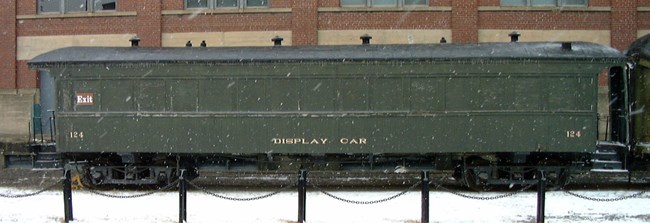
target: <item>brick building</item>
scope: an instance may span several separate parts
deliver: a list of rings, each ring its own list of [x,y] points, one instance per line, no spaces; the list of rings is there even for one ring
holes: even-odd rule
[[[638,37],[650,33],[650,1],[646,0],[19,0],[3,0],[0,4],[0,60],[0,131],[0,135],[26,135],[33,103],[38,103],[38,74],[27,67],[27,62],[37,55],[55,49],[70,46],[129,46],[128,39],[136,35],[142,39],[141,47],[180,47],[190,41],[196,45],[205,39],[209,47],[232,46],[270,46],[272,38],[277,35],[284,38],[283,45],[308,45],[359,44],[359,37],[366,33],[372,36],[372,44],[410,43],[438,43],[443,36],[450,43],[494,42],[509,41],[507,35],[514,30],[523,33],[519,41],[590,41],[623,50]]]

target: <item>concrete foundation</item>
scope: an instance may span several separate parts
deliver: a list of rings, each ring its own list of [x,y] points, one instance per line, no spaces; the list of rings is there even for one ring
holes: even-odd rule
[[[3,137],[2,142],[10,142],[19,141],[26,142],[29,137],[29,126],[31,122],[33,104],[38,103],[38,89],[28,89],[24,90],[0,90],[0,124],[0,137]]]

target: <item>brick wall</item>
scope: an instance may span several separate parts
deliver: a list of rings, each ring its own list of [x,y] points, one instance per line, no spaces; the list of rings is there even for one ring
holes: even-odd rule
[[[453,42],[457,43],[461,43],[478,42],[478,32],[477,27],[479,15],[478,12],[478,0],[466,0],[464,1],[452,1],[452,11],[451,22],[452,34]]]
[[[74,17],[72,18],[59,18],[37,19],[28,19],[20,20],[18,27],[18,36],[36,36],[59,35],[78,35],[101,34],[132,33],[139,29],[136,25],[136,17]]]
[[[291,21],[292,23],[292,40],[294,45],[318,45],[318,0],[293,0],[292,17]]]
[[[646,0],[640,0],[636,1],[638,2],[638,7],[650,7],[650,1]]]
[[[0,89],[16,89],[16,43],[16,0],[3,0],[2,4],[0,4],[0,27],[0,49],[2,49],[0,52],[0,75]]]
[[[219,32],[234,31],[255,31],[278,30],[291,30],[291,13],[235,13],[233,14],[211,14],[194,16],[190,15],[173,15],[163,16],[162,21],[163,27],[162,32],[166,33],[181,32],[202,32],[215,31]]]
[[[610,27],[612,35],[612,47],[616,48],[622,51],[628,48],[629,44],[633,42],[637,37],[637,1],[631,0],[611,0],[612,5],[611,16],[611,27]]]
[[[17,66],[17,78],[16,82],[18,90],[19,89],[31,89],[40,87],[37,72],[32,70],[28,68],[27,63],[28,61],[21,60],[16,62]]]
[[[528,29],[551,30],[609,30],[609,26],[610,16],[608,12],[572,12],[550,11],[488,11],[479,13],[479,29],[502,29],[523,30]]]
[[[145,47],[161,47],[162,43],[162,16],[161,12],[162,8],[162,0],[139,0],[135,10],[137,13],[137,35],[143,40],[140,42],[140,46]]]
[[[417,12],[415,11],[407,13],[399,12],[384,12],[375,11],[371,12],[344,12],[320,13],[318,17],[319,30],[342,30],[375,29],[446,29],[450,28],[450,13],[446,12]]]

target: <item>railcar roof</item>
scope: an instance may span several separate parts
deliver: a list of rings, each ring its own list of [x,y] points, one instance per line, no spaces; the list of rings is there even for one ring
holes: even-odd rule
[[[630,48],[626,51],[626,55],[630,56],[634,54],[639,54],[642,58],[649,59],[650,59],[650,34],[648,34],[638,39],[634,42],[631,44]]]
[[[364,45],[342,46],[290,46],[268,47],[214,47],[200,48],[196,47],[160,48],[128,47],[71,47],[59,49],[37,56],[29,62],[29,66],[34,68],[64,66],[74,64],[86,65],[115,63],[120,64],[147,63],[154,64],[185,63],[237,63],[260,62],[294,61],[377,61],[413,59],[420,60],[511,59],[534,59],[538,60],[551,59],[598,60],[623,60],[623,55],[615,49],[597,44],[581,42],[571,42],[571,50],[563,49],[561,42],[550,42],[528,43],[488,43],[466,44],[424,44],[402,45]]]

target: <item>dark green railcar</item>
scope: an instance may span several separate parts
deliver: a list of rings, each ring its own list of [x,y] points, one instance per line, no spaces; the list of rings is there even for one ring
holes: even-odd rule
[[[625,58],[616,50],[595,44],[575,43],[490,43],[480,44],[245,47],[229,48],[118,48],[76,47],[60,49],[34,58],[29,66],[54,75],[56,81],[58,150],[71,159],[89,160],[105,167],[125,163],[148,167],[180,161],[185,165],[226,165],[233,168],[237,162],[250,161],[268,169],[295,167],[336,169],[377,162],[377,166],[403,164],[426,169],[466,168],[458,171],[472,178],[504,183],[504,177],[511,180],[538,165],[549,164],[565,167],[576,161],[581,161],[596,148],[597,130],[598,74],[612,70],[614,76],[624,77]],[[624,86],[614,96],[626,97]],[[620,123],[627,123],[625,114],[620,114]],[[502,174],[494,166],[508,167]],[[627,127],[615,130],[621,136]],[[107,175],[110,170],[103,170],[97,175]]]
[[[633,136],[635,147],[634,151],[636,156],[647,159],[650,153],[650,67],[650,35],[646,35],[633,43],[626,53],[633,61],[633,68],[631,72],[633,93],[633,120],[634,132]],[[648,166],[645,162],[644,165]]]

